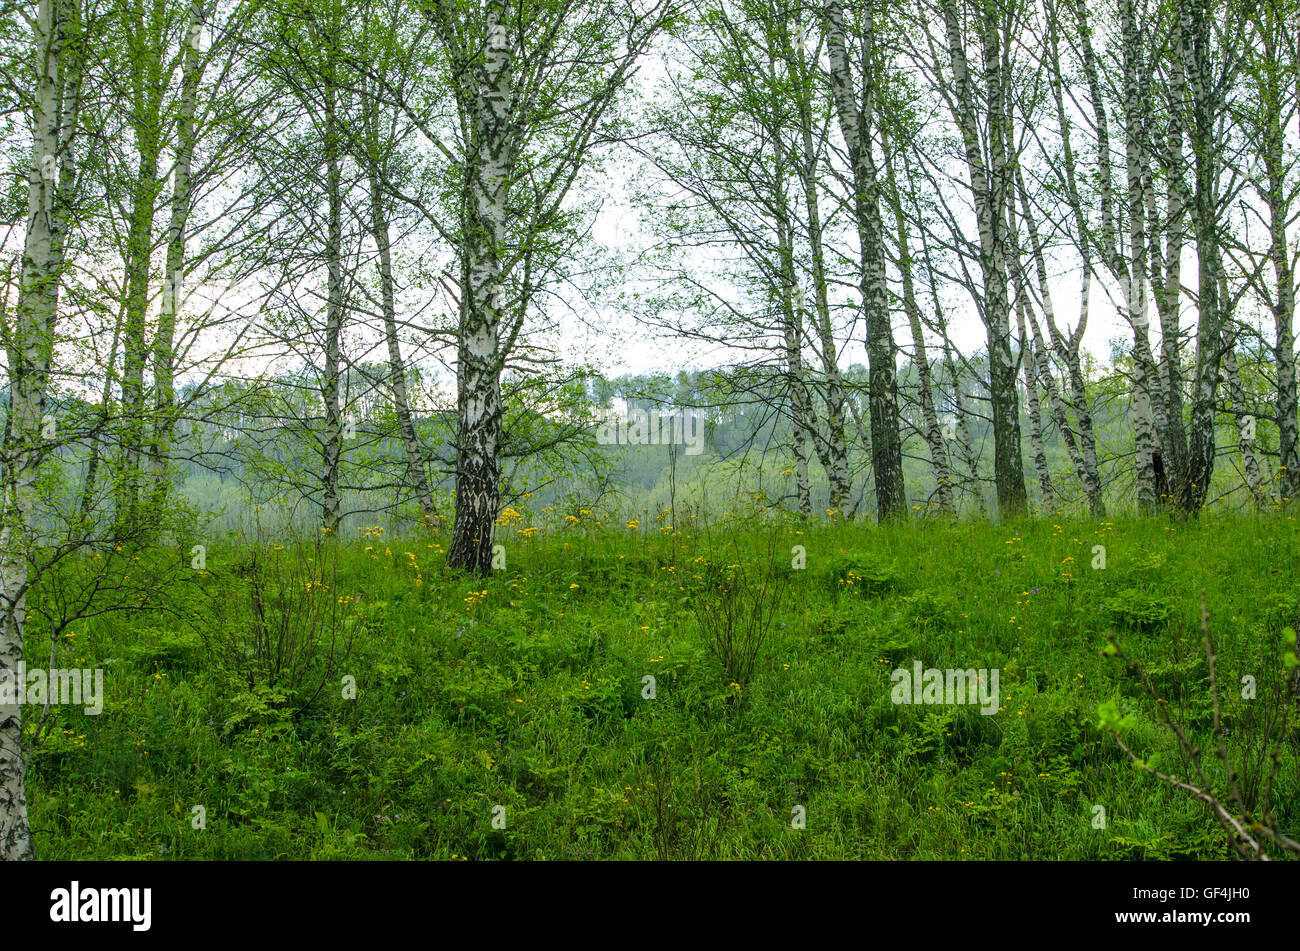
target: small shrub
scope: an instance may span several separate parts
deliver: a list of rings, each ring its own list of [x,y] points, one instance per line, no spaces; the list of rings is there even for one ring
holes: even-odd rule
[[[703,640],[719,662],[728,679],[744,688],[749,683],[758,666],[765,640],[773,624],[786,582],[786,575],[768,563],[764,569],[734,564],[719,582],[702,589],[693,603]]]
[[[1118,593],[1115,597],[1106,602],[1106,607],[1116,626],[1124,630],[1142,633],[1151,633],[1167,626],[1172,610],[1169,601],[1135,588],[1126,588]]]
[[[332,544],[309,545],[297,539],[288,545],[257,544],[212,594],[216,624],[200,631],[209,650],[251,693],[277,697],[300,711],[312,703],[351,651],[352,638],[342,616],[346,608],[336,586],[335,551]]]

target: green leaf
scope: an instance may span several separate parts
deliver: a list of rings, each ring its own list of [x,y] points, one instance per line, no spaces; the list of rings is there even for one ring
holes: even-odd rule
[[[1098,706],[1099,727],[1103,729],[1118,733],[1130,728],[1135,720],[1133,714],[1121,715],[1117,700],[1111,699]]]

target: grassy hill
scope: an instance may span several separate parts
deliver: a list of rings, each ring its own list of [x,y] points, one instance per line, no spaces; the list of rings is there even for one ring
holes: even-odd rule
[[[1287,634],[1300,606],[1297,523],[1291,518],[1204,517],[1200,522],[1031,520],[1003,525],[917,521],[902,527],[764,522],[758,515],[680,524],[578,513],[562,519],[509,510],[498,532],[504,566],[486,583],[443,573],[445,536],[392,538],[379,526],[318,546],[287,538],[213,544],[205,567],[167,583],[167,611],[100,615],[59,637],[57,666],[105,668],[105,709],[98,717],[56,708],[31,766],[28,797],[41,858],[399,858],[460,859],[787,858],[1048,859],[1228,857],[1226,838],[1202,804],[1134,767],[1098,716],[1131,714],[1121,737],[1159,771],[1184,778],[1189,765],[1122,660],[1101,655],[1111,631],[1195,742],[1211,748],[1212,711],[1198,610],[1204,588],[1216,656],[1224,740],[1235,761],[1246,758],[1242,794],[1258,803],[1270,768],[1261,737],[1279,713]],[[993,716],[970,704],[894,703],[892,671],[922,667],[997,670],[999,691]],[[1300,831],[1300,731],[1291,717],[1271,793],[1282,830]],[[29,665],[48,661],[49,640],[28,632]],[[1203,765],[1219,793],[1227,793],[1222,767],[1207,755]],[[1255,698],[1243,697],[1242,677],[1256,678]]]

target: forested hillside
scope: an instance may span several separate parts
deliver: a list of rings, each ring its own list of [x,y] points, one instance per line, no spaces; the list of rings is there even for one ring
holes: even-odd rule
[[[1282,859],[1300,854],[1297,515],[1300,463],[1294,318],[1300,234],[1300,6],[1293,0],[29,0],[0,7],[0,858],[1133,858]]]

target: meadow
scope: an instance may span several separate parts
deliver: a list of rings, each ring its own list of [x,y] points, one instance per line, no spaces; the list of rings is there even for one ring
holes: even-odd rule
[[[1230,842],[1202,803],[1134,767],[1100,718],[1123,716],[1124,743],[1165,774],[1186,775],[1187,763],[1131,671],[1104,651],[1110,631],[1196,743],[1209,743],[1213,714],[1199,608],[1203,588],[1215,647],[1224,743],[1243,768],[1242,795],[1257,804],[1270,774],[1263,732],[1277,721],[1300,600],[1294,518],[1204,514],[1199,520],[1038,518],[999,524],[918,519],[901,526],[774,521],[749,512],[712,519],[678,509],[677,518],[506,510],[498,525],[498,570],[481,581],[445,569],[446,532],[392,537],[390,527],[364,526],[334,540],[231,536],[209,548],[201,571],[175,552],[134,554],[158,581],[157,598],[134,613],[102,613],[58,633],[54,666],[105,669],[104,712],[52,707],[27,778],[37,856],[44,859],[1124,859],[1231,858]],[[890,673],[924,667],[997,669],[1000,693],[994,716],[969,705],[894,703]],[[1281,830],[1300,831],[1300,731],[1293,716],[1282,741],[1271,797]],[[50,641],[34,628],[26,639],[29,665],[48,661]],[[1204,766],[1222,793],[1224,772],[1208,757]]]

